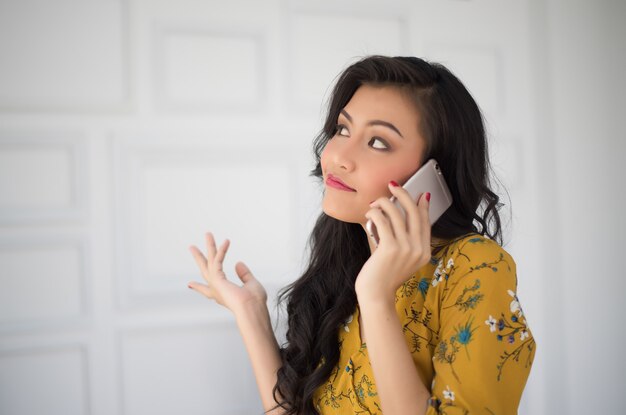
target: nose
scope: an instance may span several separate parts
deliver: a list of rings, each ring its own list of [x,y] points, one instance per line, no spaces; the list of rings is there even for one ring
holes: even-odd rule
[[[355,166],[355,158],[356,150],[357,149],[353,148],[352,142],[357,140],[343,139],[342,143],[335,142],[332,154],[332,159],[336,166],[341,169],[346,171],[350,171],[354,170]]]

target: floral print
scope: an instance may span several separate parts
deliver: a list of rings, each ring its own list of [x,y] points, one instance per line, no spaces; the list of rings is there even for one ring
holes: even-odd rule
[[[490,314],[488,318],[485,322],[489,327],[491,332],[495,332],[496,330],[496,324],[497,322]]]
[[[454,392],[449,389],[451,388],[447,385],[445,390],[443,391],[443,395],[445,399],[449,400],[454,401],[455,397]]]
[[[436,269],[433,275],[432,284],[433,286],[437,286],[443,279],[447,280],[449,272],[450,272],[454,265],[454,261],[451,257],[447,263],[444,270],[442,260],[440,260]]]
[[[505,341],[510,344],[516,344],[516,334],[519,333],[517,341],[517,347],[511,352],[505,350],[501,356],[498,366],[498,375],[497,379],[500,380],[505,364],[512,361],[519,363],[519,360],[522,355],[526,355],[525,365],[530,366],[534,355],[535,347],[535,341],[531,336],[525,320],[523,312],[516,294],[510,289],[506,291],[513,299],[510,303],[510,313],[509,317],[502,313],[497,325],[492,332],[497,332],[497,340],[501,342]],[[491,314],[488,318],[492,319]]]
[[[515,413],[534,358],[536,345],[516,293],[517,279],[515,263],[510,255],[496,243],[480,235],[470,234],[450,244],[402,285],[396,292],[396,308],[405,338],[417,369],[431,390],[427,414],[494,414]],[[314,405],[321,414],[356,414],[383,415],[366,345],[361,343],[357,308],[354,313],[339,327],[340,357],[338,365],[329,378],[314,394]]]

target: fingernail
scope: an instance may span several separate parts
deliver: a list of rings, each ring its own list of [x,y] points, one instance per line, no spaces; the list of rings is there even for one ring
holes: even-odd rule
[[[389,183],[394,187],[399,187],[399,185],[396,181],[392,180]]]
[[[431,193],[429,192],[427,192],[425,198],[426,196],[426,200],[429,201],[430,201],[431,195]]]
[[[192,288],[191,284],[188,284],[188,288],[191,289],[192,289]]]

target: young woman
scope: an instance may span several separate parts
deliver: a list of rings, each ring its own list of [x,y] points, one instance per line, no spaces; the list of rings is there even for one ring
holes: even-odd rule
[[[229,282],[221,267],[230,243],[226,240],[217,248],[212,233],[206,234],[207,258],[195,247],[190,248],[207,284],[193,282],[188,286],[233,311],[250,357],[265,411],[271,414],[515,414],[535,355],[535,344],[516,294],[517,281],[515,260],[503,249],[498,196],[490,189],[487,145],[481,111],[463,84],[444,66],[413,57],[370,56],[348,67],[340,76],[331,95],[326,121],[314,144],[316,166],[311,173],[325,182],[321,213],[310,237],[311,258],[305,273],[278,296],[287,303],[288,320],[287,343],[279,347],[272,330],[263,287],[242,261],[234,267],[243,285]],[[438,160],[454,202],[431,228],[428,215],[430,194],[423,194],[415,202],[401,186],[429,158]],[[371,218],[380,237],[378,246],[367,236],[365,223]],[[406,213],[406,218],[388,197],[395,196]]]

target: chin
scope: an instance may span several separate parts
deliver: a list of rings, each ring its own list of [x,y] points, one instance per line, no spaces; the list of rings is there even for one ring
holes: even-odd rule
[[[333,218],[343,222],[352,223],[357,223],[361,224],[362,222],[358,216],[353,213],[355,212],[349,212],[344,208],[328,207],[326,203],[323,203],[322,208],[323,212],[327,215]]]

